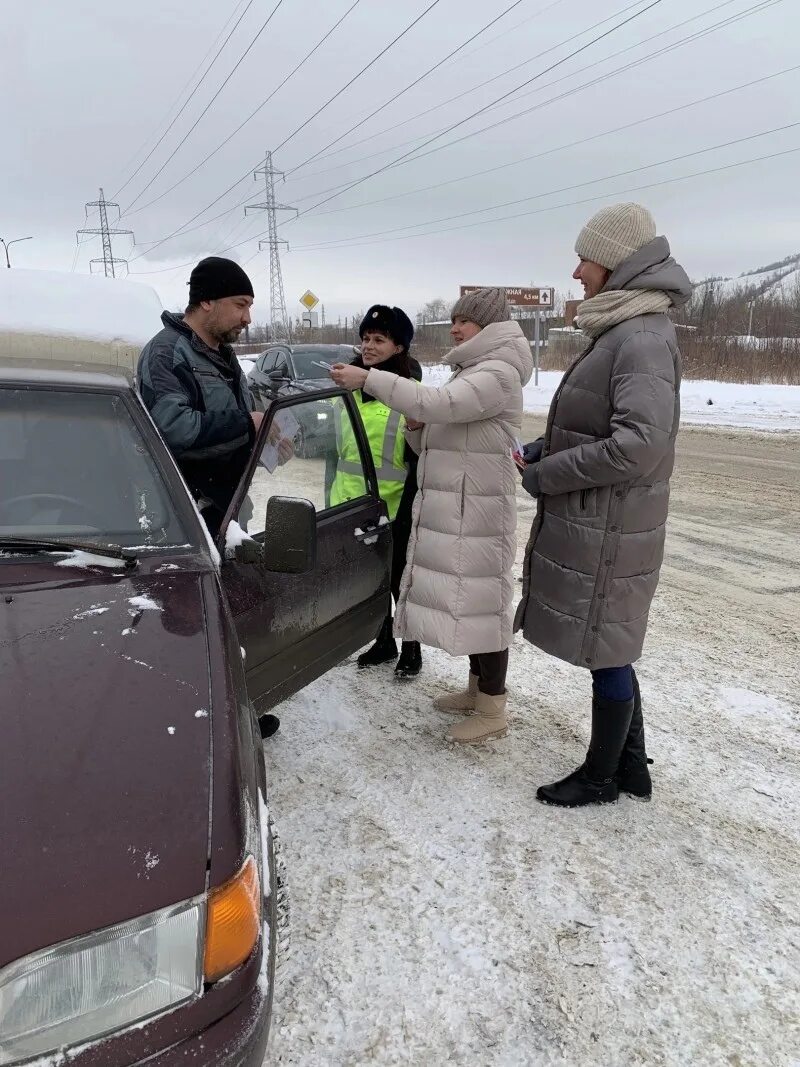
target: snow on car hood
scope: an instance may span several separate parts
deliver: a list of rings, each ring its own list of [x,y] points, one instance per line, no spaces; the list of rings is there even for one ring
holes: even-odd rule
[[[0,707],[0,839],[3,843],[0,913],[3,917],[0,966],[35,950],[166,906],[205,891],[209,836],[210,740],[208,645],[199,574],[180,571],[147,574],[59,569],[44,557],[21,564],[5,564],[0,573],[0,658],[4,691]]]

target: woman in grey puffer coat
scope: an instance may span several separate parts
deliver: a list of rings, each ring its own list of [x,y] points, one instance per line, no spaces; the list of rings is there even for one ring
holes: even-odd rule
[[[657,236],[652,215],[638,204],[620,204],[600,211],[582,229],[575,247],[581,261],[572,277],[582,282],[586,299],[578,308],[577,325],[592,339],[588,348],[567,371],[552,401],[544,440],[528,447],[522,484],[539,502],[525,558],[523,594],[515,624],[536,647],[593,672],[592,738],[584,764],[566,779],[538,789],[539,800],[567,807],[617,800],[619,789],[640,797],[651,796],[639,687],[631,665],[641,655],[650,605],[657,585],[663,554],[669,492],[679,420],[680,360],[674,327],[666,311],[689,300],[692,283],[671,256],[667,239]]]

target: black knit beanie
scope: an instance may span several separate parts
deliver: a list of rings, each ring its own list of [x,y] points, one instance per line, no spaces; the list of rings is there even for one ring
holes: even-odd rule
[[[207,257],[198,263],[191,273],[189,285],[189,304],[195,305],[201,302],[233,297],[244,296],[255,297],[251,281],[240,265],[231,260],[217,257]]]
[[[397,307],[390,307],[382,305],[373,305],[366,314],[360,326],[359,335],[363,339],[365,333],[371,331],[385,334],[396,344],[407,350],[409,349],[414,335],[414,327],[411,321],[404,311]]]

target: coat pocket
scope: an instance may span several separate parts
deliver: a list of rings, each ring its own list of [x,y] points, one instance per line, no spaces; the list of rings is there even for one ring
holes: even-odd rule
[[[568,505],[567,510],[570,515],[577,518],[592,519],[597,517],[598,511],[598,488],[588,488],[582,490],[573,492],[569,494]]]

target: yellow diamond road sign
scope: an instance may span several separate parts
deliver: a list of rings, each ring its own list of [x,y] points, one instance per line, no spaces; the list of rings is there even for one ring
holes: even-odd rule
[[[318,298],[311,290],[307,290],[300,299],[300,303],[306,307],[310,311],[314,309],[319,302]]]

